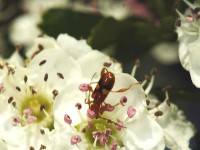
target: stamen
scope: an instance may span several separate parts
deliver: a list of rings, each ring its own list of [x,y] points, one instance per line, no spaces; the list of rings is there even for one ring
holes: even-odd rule
[[[40,132],[43,136],[45,133],[46,132],[42,129],[40,129]]]
[[[103,65],[103,66],[108,67],[110,67],[112,64],[113,63],[105,62]]]
[[[172,86],[167,86],[162,89],[165,93],[165,100],[169,100],[169,96],[168,91],[171,87]]]
[[[93,143],[93,147],[96,147],[97,142],[98,138],[96,135],[94,142]]]
[[[47,118],[50,118],[50,116],[45,109],[41,110],[43,111]]]
[[[82,107],[82,105],[80,103],[76,103],[75,106],[76,107],[80,110]]]
[[[137,68],[138,68],[140,64],[140,60],[138,59],[136,59],[135,63],[132,69],[131,76],[133,76],[134,78]]]
[[[145,84],[149,81],[150,81],[149,77],[150,76],[146,75],[144,76],[144,80],[141,84],[141,85],[143,88]]]
[[[193,9],[196,7],[193,5],[193,4],[186,0],[183,0],[187,5]]]
[[[128,117],[130,118],[134,117],[135,113],[136,115],[136,110],[133,106],[129,106],[127,112]]]
[[[40,149],[39,150],[47,149],[46,148],[46,146],[41,144]]]
[[[145,94],[148,95],[153,86],[155,78],[155,75],[157,71],[156,67],[155,69],[154,67],[151,71],[151,78],[149,83],[146,89],[145,90]]]
[[[54,89],[52,92],[54,96],[54,99],[58,94],[58,90]]]
[[[70,124],[72,123],[72,119],[66,114],[65,113],[64,118],[65,123]]]
[[[71,141],[71,145],[77,144],[78,143],[82,141],[81,137],[79,135],[76,135],[72,136],[70,143]]]
[[[20,92],[21,91],[20,87],[16,86],[16,89]]]

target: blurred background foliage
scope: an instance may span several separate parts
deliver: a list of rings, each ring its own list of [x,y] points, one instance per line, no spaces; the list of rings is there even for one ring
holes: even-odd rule
[[[151,68],[155,67],[159,70],[157,75],[154,88],[152,92],[162,99],[163,99],[162,87],[166,85],[171,85],[173,89],[169,92],[171,100],[179,106],[196,126],[198,133],[194,139],[195,143],[193,147],[197,150],[200,149],[200,137],[199,133],[200,129],[200,120],[199,116],[200,112],[199,108],[200,106],[200,93],[198,89],[193,86],[188,72],[186,72],[178,61],[174,63],[164,64],[158,61],[152,54],[152,50],[155,45],[159,43],[166,42],[170,44],[177,44],[177,36],[175,30],[175,23],[178,17],[175,11],[176,7],[182,13],[187,7],[183,1],[179,0],[139,0],[139,2],[147,7],[151,13],[151,18],[146,18],[139,15],[131,15],[125,18],[119,20],[111,17],[106,17],[99,13],[93,13],[78,11],[72,7],[60,8],[54,8],[47,11],[43,14],[42,19],[38,26],[44,34],[52,36],[56,38],[60,33],[66,33],[78,39],[84,38],[92,48],[97,49],[113,57],[122,63],[124,71],[130,73],[135,60],[138,57],[141,61],[141,66],[136,75],[138,80],[143,81],[144,75],[149,74]],[[15,49],[14,46],[9,39],[9,27],[12,23],[13,19],[27,12],[22,6],[23,0],[0,0],[0,49],[4,57],[9,57]],[[81,0],[83,4],[87,5],[97,0]],[[126,1],[115,1],[121,3],[121,7],[124,8],[128,7]],[[71,0],[72,6],[79,0]],[[161,53],[167,54],[167,49]],[[189,0],[190,2],[194,2],[194,0]]]

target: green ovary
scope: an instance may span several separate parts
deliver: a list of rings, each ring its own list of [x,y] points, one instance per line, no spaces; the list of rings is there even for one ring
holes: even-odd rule
[[[25,97],[22,101],[20,109],[21,114],[23,117],[23,111],[28,108],[32,109],[32,111],[33,111],[31,115],[36,117],[37,119],[36,123],[42,123],[44,127],[48,127],[49,129],[53,129],[53,99],[47,98],[47,96],[40,94],[33,94],[35,95],[30,95]],[[47,116],[45,113],[45,111],[48,114]]]

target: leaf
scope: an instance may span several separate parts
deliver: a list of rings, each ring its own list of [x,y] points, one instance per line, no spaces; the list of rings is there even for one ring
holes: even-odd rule
[[[52,9],[48,11],[43,15],[43,19],[42,23],[39,24],[39,26],[43,32],[51,36],[56,37],[57,37],[58,34],[63,33],[68,33],[68,34],[77,38],[84,37],[82,38],[87,38],[88,34],[89,35],[91,28],[95,25],[103,18],[101,15],[90,13],[83,13],[74,11],[70,9],[65,8],[63,9]]]

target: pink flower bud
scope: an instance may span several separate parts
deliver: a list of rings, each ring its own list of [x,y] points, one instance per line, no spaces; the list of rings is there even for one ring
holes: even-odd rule
[[[121,131],[121,130],[124,126],[122,122],[117,122],[116,125],[115,125],[117,130]]]
[[[117,142],[113,142],[110,146],[110,149],[113,150],[117,150],[118,143]]]

